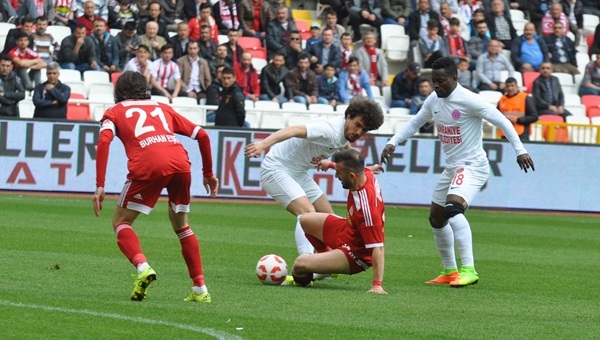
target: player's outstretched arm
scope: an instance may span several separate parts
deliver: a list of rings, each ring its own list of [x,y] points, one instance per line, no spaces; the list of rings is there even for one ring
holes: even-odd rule
[[[335,169],[335,162],[330,161],[327,159],[321,159],[317,165],[317,170],[323,171],[327,171],[329,169]]]
[[[102,210],[103,206],[103,201],[105,197],[105,192],[103,187],[97,187],[95,192],[93,196],[93,205],[95,216],[99,217],[100,211]]]
[[[529,168],[531,168],[534,172],[535,170],[533,161],[527,152],[518,156],[517,157],[517,162],[522,170],[523,170],[527,173]]]
[[[274,144],[294,137],[301,138],[307,138],[307,130],[305,125],[298,125],[296,126],[292,126],[279,130],[272,134],[268,137],[261,141],[248,144],[245,148],[245,155],[248,157],[258,157],[268,148]]]
[[[384,270],[384,247],[375,247],[372,251],[372,259],[373,279],[372,286],[368,293],[383,294],[388,294],[384,289],[383,291],[382,285]]]
[[[374,165],[367,166],[365,167],[373,172],[373,174],[379,174],[384,172],[384,169],[382,165],[378,164],[374,164]]]
[[[204,177],[203,182],[204,186],[206,190],[207,194],[210,194],[210,197],[216,197],[217,191],[218,191],[219,181],[217,177],[213,176],[211,177]]]
[[[391,157],[391,155],[394,151],[396,147],[395,145],[391,144],[386,144],[386,145],[383,151],[382,152],[380,162],[382,164],[386,164],[390,161]]]

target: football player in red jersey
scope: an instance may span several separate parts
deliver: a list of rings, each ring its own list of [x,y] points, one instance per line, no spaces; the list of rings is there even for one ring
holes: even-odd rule
[[[103,205],[105,179],[110,143],[115,136],[122,140],[128,160],[128,171],[127,180],[120,195],[112,222],[120,249],[128,259],[137,269],[138,274],[135,280],[131,299],[141,301],[145,298],[147,288],[156,278],[156,273],[148,264],[132,225],[139,213],[149,214],[157,201],[163,188],[167,188],[169,205],[169,216],[172,226],[180,241],[184,259],[194,285],[192,293],[184,300],[191,302],[212,302],[205,285],[198,240],[188,225],[188,216],[190,200],[191,171],[188,154],[174,134],[184,135],[197,140],[202,158],[203,184],[212,198],[216,196],[219,182],[213,173],[210,140],[206,131],[179,115],[168,105],[151,100],[147,88],[147,82],[144,76],[138,72],[127,71],[120,76],[115,87],[115,101],[118,103],[107,110],[101,120],[100,136],[97,147],[96,163],[96,189],[93,199],[94,212],[98,217]]]
[[[344,189],[348,189],[347,214],[346,218],[332,214],[315,212],[302,214],[298,216],[299,221],[309,240],[319,253],[313,254],[302,254],[295,261],[292,272],[294,283],[304,286],[309,285],[313,277],[313,273],[354,274],[361,272],[373,266],[373,279],[371,288],[368,292],[380,294],[387,294],[382,287],[384,271],[384,204],[379,185],[372,171],[364,166],[364,157],[357,151],[353,149],[339,151],[333,155],[334,163],[325,159],[320,161],[318,168],[322,170],[333,168]],[[290,284],[292,278],[287,278],[285,283]]]

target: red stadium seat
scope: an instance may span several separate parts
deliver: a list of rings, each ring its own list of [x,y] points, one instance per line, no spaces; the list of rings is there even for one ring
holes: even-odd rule
[[[588,109],[587,115],[589,118],[598,117],[600,116],[600,107],[592,107]]]
[[[588,50],[591,50],[594,40],[595,35],[594,34],[590,34],[586,36],[586,41],[588,48]]]
[[[75,102],[68,102],[67,107],[67,120],[79,120],[90,121],[90,109],[89,104],[85,103]]]
[[[239,37],[238,40],[238,44],[245,50],[255,48],[262,48],[262,42],[259,38],[251,37]]]
[[[305,41],[311,38],[312,36],[310,32],[309,24],[306,20],[298,19],[294,19],[298,31],[300,32],[302,40]]]
[[[568,143],[569,141],[568,128],[564,125],[559,125],[555,125],[553,130],[554,132],[552,140],[549,140],[549,133],[551,126],[544,125],[542,131],[542,136],[545,141],[554,142]],[[563,117],[556,115],[552,115],[544,114],[539,116],[539,121],[545,122],[549,122],[564,123]]]
[[[525,72],[522,74],[523,78],[523,86],[526,87],[526,92],[529,94],[533,93],[532,92],[533,82],[539,77],[539,73],[537,72]]]
[[[120,76],[121,76],[122,72],[112,72],[110,78],[111,76],[111,82],[114,84],[116,84],[117,81]]]
[[[267,53],[265,48],[261,47],[255,48],[257,47],[253,48],[245,49],[243,50],[249,52],[252,54],[252,58],[264,59],[265,61],[267,58]]]
[[[84,94],[80,93],[72,92],[71,91],[69,99],[70,98],[71,99],[86,99]]]
[[[586,113],[588,117],[592,117],[591,114],[591,109],[598,108],[600,107],[600,96],[596,95],[585,95],[581,97],[581,101],[582,103],[586,108]]]

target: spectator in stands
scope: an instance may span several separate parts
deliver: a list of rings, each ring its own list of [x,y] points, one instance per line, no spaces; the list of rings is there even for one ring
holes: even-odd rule
[[[94,14],[93,15],[101,17],[106,23],[108,20],[108,0],[89,0],[93,2],[95,6]],[[85,4],[88,0],[76,0],[77,4],[77,7],[75,15],[78,18],[85,15]]]
[[[15,19],[13,20],[18,20],[22,19],[26,17],[32,18],[36,18],[41,14],[38,14],[38,9],[35,1],[27,0],[7,0],[3,1],[4,5],[10,8],[9,15]],[[44,5],[43,3],[40,5]]]
[[[227,34],[228,38],[228,42],[221,44],[227,48],[227,61],[235,68],[236,65],[240,63],[243,51],[243,47],[237,43],[239,35],[239,31],[231,28]]]
[[[227,67],[222,70],[221,80],[222,88],[220,95],[219,105],[216,112],[215,121],[215,126],[234,126],[241,127],[245,125],[249,128],[249,124],[245,124],[245,99],[241,89],[235,81],[234,72],[231,68]]]
[[[261,25],[263,27],[268,28],[269,23],[277,17],[277,8],[284,7],[288,8],[288,13],[290,13],[290,18],[292,17],[291,13],[291,9],[287,6],[285,0],[263,0],[263,4],[262,4],[260,9]]]
[[[358,60],[354,55],[350,59],[346,68],[340,72],[338,79],[338,86],[341,104],[348,104],[353,97],[358,96],[363,96],[363,90],[366,91],[368,97],[372,100],[374,99],[370,86],[367,73],[363,70],[361,70]]]
[[[94,25],[93,34],[90,36],[94,43],[95,49],[95,53],[97,57],[97,62],[101,70],[111,73],[116,72],[120,72],[121,70],[119,66],[119,47],[116,40],[106,29],[106,24],[104,20],[100,18],[94,19]]]
[[[477,93],[478,91],[475,83],[473,77],[472,72],[469,68],[470,64],[467,60],[468,59],[460,58],[457,64],[457,82],[463,87],[473,92]]]
[[[187,48],[188,44],[191,40],[189,36],[189,28],[188,24],[184,22],[180,22],[177,27],[177,34],[170,38],[169,43],[173,45],[174,51],[174,60],[176,60],[183,56],[187,54]]]
[[[448,41],[443,37],[438,34],[439,28],[439,23],[434,19],[430,19],[427,24],[427,37],[419,39],[419,48],[424,60],[424,68],[431,68],[434,62],[439,58],[449,56],[449,50]]]
[[[227,47],[223,45],[219,45],[216,50],[215,58],[211,60],[208,62],[211,75],[213,79],[216,77],[216,70],[218,66],[223,65],[227,67],[232,67],[232,65],[227,59]]]
[[[591,47],[589,49],[588,53],[590,57],[595,54],[600,54],[600,24],[598,24],[595,30],[594,37]]]
[[[53,22],[55,17],[54,0],[35,0],[31,2],[33,2],[36,10],[36,14],[30,13],[26,14],[33,18],[44,17],[48,18],[48,22]],[[31,4],[27,5],[31,7]]]
[[[373,26],[379,33],[380,27],[383,23],[382,10],[380,2],[376,1],[348,0],[349,23],[352,27],[354,33],[353,42],[357,42],[363,39],[360,30],[360,25],[365,24]]]
[[[45,16],[41,16],[36,19],[36,31],[31,35],[34,40],[34,46],[33,50],[37,52],[41,59],[48,65],[54,57],[58,52],[60,48],[60,44],[56,41],[52,35],[46,32],[49,21]],[[51,55],[50,51],[50,47],[54,47],[54,55]]]
[[[563,35],[563,22],[555,22],[553,28],[555,34],[549,35],[544,37],[550,56],[550,61],[552,62],[554,70],[557,72],[569,73],[573,75],[580,73],[577,67],[576,53],[577,53],[574,43],[569,37]]]
[[[505,6],[503,0],[492,0],[492,12],[487,19],[487,24],[491,34],[491,38],[500,41],[502,44],[504,49],[510,49],[512,41],[517,38],[517,34],[511,19],[505,13]]]
[[[341,37],[341,47],[342,65],[342,69],[345,69],[349,60],[353,53],[352,40],[352,36],[348,33],[343,33]]]
[[[298,60],[299,55],[303,53],[300,33],[297,31],[292,31],[289,35],[289,41],[288,43],[281,52],[285,55],[286,59],[286,67],[290,70],[296,67]]]
[[[6,39],[4,43],[4,48],[1,54],[7,54],[11,50],[17,45],[17,36],[22,32],[26,33],[29,38],[30,42],[28,47],[34,49],[34,39],[31,35],[33,30],[33,24],[34,22],[32,18],[26,17],[21,20],[21,27],[12,28],[7,32]]]
[[[197,17],[193,18],[188,21],[190,36],[193,40],[197,40],[201,39],[202,32],[201,32],[204,26],[207,26],[209,39],[212,39],[217,45],[219,42],[218,38],[219,30],[215,20],[212,15],[212,8],[208,2],[206,2],[200,5],[200,13]]]
[[[487,35],[488,30],[487,23],[483,20],[476,24],[476,35],[472,36],[467,43],[467,48],[472,59],[476,61],[481,54],[485,53],[488,49],[487,47],[491,39]]]
[[[160,54],[161,49],[168,43],[163,36],[158,35],[159,30],[159,26],[155,21],[151,21],[146,24],[145,30],[145,34],[140,36],[140,43],[145,45],[150,48],[150,60],[154,61],[158,59]]]
[[[418,95],[418,90],[421,79],[420,77],[421,73],[421,68],[419,64],[415,62],[411,62],[408,66],[406,70],[399,73],[395,76],[391,86],[391,107],[410,108],[412,103],[412,97]]]
[[[324,67],[324,72],[317,77],[319,92],[319,102],[327,101],[331,106],[335,107],[340,100],[339,95],[339,88],[337,83],[336,70],[334,66],[330,64],[326,64]]]
[[[418,78],[418,92],[411,97],[410,110],[410,115],[416,115],[421,108],[426,98],[432,93],[433,89],[430,81],[426,79],[422,79]]]
[[[217,106],[219,105],[220,98],[220,94],[222,90],[221,78],[222,76],[222,70],[227,67],[224,65],[218,65],[216,71],[216,77],[213,78],[211,83],[207,89],[206,94],[206,105]],[[215,121],[216,111],[211,110],[207,112],[206,121],[209,123],[214,123]]]
[[[339,19],[340,22],[345,18],[348,16],[348,11],[346,1],[342,0],[319,0],[319,3],[323,5],[329,5],[328,12],[332,10],[335,14],[336,18],[336,23]],[[327,20],[327,12],[326,14],[326,22]],[[327,25],[331,28],[332,28],[331,25]]]
[[[217,47],[217,43],[211,39],[211,28],[207,25],[202,25],[200,33],[200,39],[198,40],[200,49],[200,56],[205,60],[209,61],[215,58]]]
[[[177,64],[179,68],[181,76],[181,92],[186,93],[187,96],[199,100],[207,97],[206,93],[208,88],[212,82],[212,78],[210,74],[210,70],[207,61],[203,59],[199,56],[199,47],[198,42],[191,40],[187,46],[187,54],[177,59]]]
[[[77,2],[74,0],[54,0],[54,5],[55,13],[54,20],[52,21],[54,25],[63,26],[67,26],[71,27],[75,25],[75,13],[77,9]]]
[[[32,100],[35,107],[33,118],[66,119],[67,108],[67,104],[70,96],[71,90],[69,86],[59,81],[59,65],[55,61],[48,64],[46,69],[47,81],[39,84],[35,87]]]
[[[444,28],[444,32],[443,36],[447,37],[450,33],[450,20],[453,18],[459,19],[458,24],[459,29],[458,34],[464,36],[468,37],[468,30],[467,26],[463,23],[458,14],[450,9],[450,4],[446,2],[442,2],[440,5],[440,22],[443,28]]]
[[[543,38],[536,35],[535,31],[535,27],[533,23],[530,22],[525,25],[524,34],[514,39],[511,48],[511,60],[516,69],[520,70],[522,72],[529,72],[538,71],[543,61],[548,61],[548,56],[549,54],[547,46]]]
[[[563,8],[561,2],[551,2],[549,11],[543,16],[541,23],[542,31],[544,36],[550,35],[555,33],[553,28],[556,21],[562,23],[562,34],[565,35],[569,32],[569,21],[567,15],[563,12]]]
[[[57,61],[62,69],[74,69],[79,71],[82,73],[88,70],[100,70],[97,60],[94,43],[91,37],[87,36],[86,30],[85,26],[78,24],[75,28],[73,34],[63,39],[57,58]]]
[[[381,87],[389,86],[388,75],[388,65],[384,54],[382,50],[376,47],[376,36],[372,33],[365,34],[362,47],[355,50],[353,54],[356,56],[359,62],[360,68],[366,71],[369,77],[369,84]]]
[[[94,23],[95,19],[103,19],[102,17],[95,15],[96,7],[94,1],[89,0],[84,3],[83,15],[79,16],[76,22],[78,26],[79,25],[84,25],[86,29],[86,33],[89,37],[91,35],[94,29]],[[105,24],[106,22],[105,18],[104,20]]]
[[[586,65],[584,74],[579,90],[579,96],[588,95],[600,95],[600,54],[596,54],[596,59],[591,61]]]
[[[461,59],[466,59],[470,64],[471,58],[467,46],[460,33],[460,27],[461,23],[458,18],[453,17],[449,20],[450,24],[450,30],[448,35],[446,36],[449,48],[449,56],[453,58],[456,63]]]
[[[294,101],[300,103],[307,105],[318,103],[327,104],[327,101],[318,102],[318,85],[315,72],[310,69],[309,55],[303,53],[298,58],[298,62],[297,67],[289,71],[287,75],[287,80],[292,91]]]
[[[261,91],[260,100],[268,101],[269,100],[276,102],[280,104],[289,101],[293,101],[293,93],[286,79],[289,71],[285,65],[285,56],[280,52],[275,52],[273,56],[272,61],[261,70],[260,79],[260,83]]]
[[[305,45],[305,49],[307,49],[312,45],[322,41],[320,24],[316,22],[313,22],[310,26],[310,31],[311,37],[307,40]]]
[[[543,115],[547,114],[554,115],[558,115],[564,118],[572,114],[564,108],[564,94],[558,78],[552,75],[553,69],[552,64],[548,61],[544,61],[540,67],[540,75],[533,83],[532,94],[535,100],[536,107],[539,115]]]
[[[406,21],[410,14],[410,9],[411,9],[409,0],[381,0],[382,15],[384,24],[395,24],[399,25],[404,26],[406,25]]]
[[[155,22],[157,25],[157,34],[165,40],[169,38],[167,26],[167,22],[165,20],[162,16],[162,11],[160,3],[156,1],[152,1],[148,6],[148,16],[141,19],[138,28],[138,35],[142,35],[146,33],[146,27],[147,23],[151,22]],[[149,44],[148,46],[152,48]]]
[[[39,84],[41,81],[41,69],[46,68],[46,63],[42,60],[38,54],[28,47],[29,41],[27,34],[21,31],[17,37],[17,46],[10,50],[8,54],[12,59],[15,67],[14,72],[20,79],[23,85],[27,91],[32,91],[35,85]]]
[[[124,26],[123,30],[116,35],[115,39],[120,47],[119,52],[119,68],[124,69],[126,64],[130,60],[135,57],[135,52],[141,43],[141,38],[136,34],[135,22],[127,22]]]
[[[239,15],[241,28],[243,32],[243,36],[250,37],[255,37],[260,39],[264,39],[266,35],[266,26],[261,26],[260,9],[262,5],[263,0],[239,0],[237,4],[238,14]]]
[[[333,44],[339,47],[341,46],[341,37],[346,31],[344,27],[338,23],[338,18],[336,12],[331,8],[327,8],[325,14],[325,25],[321,28],[321,32],[327,28],[331,29],[333,33]]]
[[[200,14],[200,6],[204,3],[209,3],[210,5],[210,1],[200,0],[182,0],[182,1],[184,5],[183,12],[187,22],[188,21],[196,17]]]
[[[498,110],[506,116],[506,118],[510,120],[518,134],[521,141],[529,141],[530,129],[530,125],[538,120],[538,115],[534,98],[525,92],[521,92],[515,78],[510,77],[505,80],[505,92],[500,99],[497,106]],[[499,128],[498,133],[500,137],[505,137]]]
[[[128,61],[126,65],[123,69],[123,72],[130,71],[138,72],[145,76],[149,85],[151,76],[150,67],[151,62],[149,59],[150,54],[150,50],[148,46],[141,44],[135,49],[135,57]]]
[[[113,24],[109,23],[109,28],[124,29],[125,25],[129,22],[136,24],[139,22],[139,16],[132,5],[130,0],[118,0],[118,11],[115,16],[115,20]]]
[[[459,4],[457,0],[430,0],[430,3],[431,9],[441,15],[442,9],[441,11],[442,4],[448,4],[450,10],[454,13],[459,13],[460,9],[460,8]]]
[[[515,70],[510,61],[501,52],[501,43],[496,40],[491,40],[488,44],[488,48],[487,52],[480,55],[477,61],[476,69],[479,80],[478,89],[481,91],[485,91],[490,90],[502,92],[504,91],[505,84],[500,71],[507,70],[509,74],[509,77],[513,77]]]
[[[479,1],[475,0],[466,0],[459,4],[460,8],[458,13],[459,17],[462,21],[463,24],[467,25],[469,32],[469,36],[471,36],[476,27],[475,26],[471,27],[471,23],[473,22],[473,18],[476,11],[481,10],[483,15],[483,10],[482,5]]]
[[[246,99],[254,102],[259,100],[260,94],[259,78],[257,70],[253,67],[252,62],[252,54],[249,52],[243,52],[242,56],[241,63],[237,65],[234,69],[234,74],[237,82],[241,89]]]
[[[583,4],[581,0],[561,0],[563,10],[567,17],[569,22],[570,31],[575,35],[575,44],[578,45],[583,35]]]
[[[151,74],[150,83],[152,87],[151,94],[156,95],[161,95],[167,97],[171,102],[174,97],[181,96],[187,96],[187,93],[182,91],[180,70],[177,64],[172,61],[173,53],[173,48],[171,44],[166,44],[161,49],[160,54],[160,58],[152,62],[150,66],[150,72]]]
[[[286,46],[290,43],[292,32],[298,32],[294,21],[289,17],[289,9],[286,7],[279,7],[276,12],[276,18],[268,23],[266,35],[266,43],[269,60],[275,52],[284,52]]]
[[[138,12],[139,15],[141,19],[147,18],[149,15],[149,9],[151,1],[152,0],[133,0],[132,2],[136,5]],[[185,0],[186,3],[189,0]]]
[[[176,32],[178,29],[178,24],[182,22],[187,21],[184,16],[183,9],[184,5],[183,1],[179,0],[159,0],[161,5],[162,13],[163,18],[167,24],[167,30],[171,32]]]
[[[338,46],[333,44],[333,32],[330,28],[323,29],[322,40],[319,42],[310,46],[305,52],[309,55],[311,65],[311,69],[317,74],[322,74],[324,71],[324,65],[329,64],[336,68],[336,73],[340,71],[342,64],[342,57],[341,52]]]
[[[20,79],[13,71],[13,62],[10,56],[1,53],[0,58],[0,84],[2,84],[0,91],[0,116],[19,117],[19,113],[18,102],[25,98],[25,89]]]
[[[589,14],[597,16],[600,16],[600,1],[598,0],[581,0],[583,4],[583,13],[585,14]]]
[[[439,14],[436,12],[431,10],[430,7],[429,0],[418,0],[418,8],[409,15],[408,26],[407,31],[412,45],[416,46],[416,45],[420,38],[427,38],[428,34],[427,25],[429,20],[433,19],[437,20],[438,24],[438,32],[443,32],[443,28],[439,22]]]
[[[543,16],[549,11],[550,0],[527,0],[527,13],[529,14],[529,18],[530,22],[534,23],[537,30],[541,33],[541,24]]]
[[[479,33],[477,29],[478,23],[483,22],[481,21],[485,22],[485,16],[484,14],[485,12],[481,7],[473,12],[473,16],[468,25],[469,32],[470,37],[477,36]],[[487,38],[491,38],[491,34],[488,29],[487,25],[487,21],[486,24],[486,30],[484,33]]]
[[[237,5],[236,1],[232,0],[218,0],[213,6],[213,11],[215,20],[219,30],[219,34],[228,35],[231,30],[237,31],[240,35],[243,33],[238,14]]]

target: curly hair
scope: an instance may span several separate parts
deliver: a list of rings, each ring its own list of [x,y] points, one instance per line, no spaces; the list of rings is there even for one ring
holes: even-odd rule
[[[148,91],[148,84],[145,77],[140,73],[132,71],[126,71],[119,77],[117,82],[115,88],[114,92],[115,102],[119,102],[130,99],[150,99],[150,94]]]
[[[354,118],[358,116],[362,117],[366,129],[370,131],[376,130],[383,124],[384,118],[383,112],[379,104],[373,101],[368,98],[362,97],[356,97],[351,100],[345,112],[345,117],[350,119]]]

